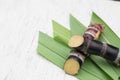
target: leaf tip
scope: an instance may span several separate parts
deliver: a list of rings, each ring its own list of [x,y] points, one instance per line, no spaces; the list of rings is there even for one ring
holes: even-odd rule
[[[39,31],[39,35],[44,34],[43,32]]]
[[[70,16],[70,21],[74,19],[76,19],[71,13]]]
[[[75,17],[71,14],[69,14],[70,18],[71,18]]]
[[[58,26],[55,26],[59,24],[54,20],[52,20],[53,30],[54,31],[56,30],[54,29]]]
[[[92,15],[93,16],[97,16],[97,15],[93,10]]]
[[[57,21],[53,20],[52,21],[53,27],[56,27],[56,25],[59,25]]]
[[[56,23],[56,21],[54,20],[52,20],[52,23]]]

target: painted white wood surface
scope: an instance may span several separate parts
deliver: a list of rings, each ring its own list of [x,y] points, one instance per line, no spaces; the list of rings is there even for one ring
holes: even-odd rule
[[[64,71],[59,68],[42,57],[38,55],[36,51],[38,36],[38,31],[41,31],[46,33],[52,36],[52,25],[51,20],[55,20],[68,28],[69,28],[69,14],[73,14],[79,20],[84,24],[87,26],[89,24],[90,20],[91,12],[94,11],[107,22],[120,38],[120,3],[118,2],[109,1],[105,0],[0,0],[0,80],[77,80],[76,78],[68,75],[64,73]]]

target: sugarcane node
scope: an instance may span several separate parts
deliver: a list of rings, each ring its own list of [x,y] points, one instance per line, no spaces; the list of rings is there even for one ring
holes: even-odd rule
[[[116,67],[120,67],[120,63],[116,65],[118,66]]]
[[[101,33],[104,29],[104,26],[101,24],[99,24],[95,23],[97,24],[92,24],[89,26],[93,26],[100,30]]]
[[[70,58],[74,58],[75,59],[79,62],[80,66],[81,66],[84,61],[84,60],[86,56],[82,51],[77,51],[76,49],[72,49],[74,50],[70,51],[70,56],[69,54],[68,60]]]
[[[120,67],[120,50],[119,48],[119,52],[115,61],[113,62],[117,65],[116,66]]]
[[[118,66],[120,67],[120,62],[119,60]]]
[[[101,32],[99,30],[95,35],[95,36],[94,40],[98,40],[99,36]]]
[[[69,46],[74,48],[75,47],[81,46],[83,44],[84,40],[83,36],[77,35],[75,35],[71,37],[68,43]]]
[[[70,51],[70,53],[75,54],[79,55],[77,56],[83,56],[81,57],[85,59],[86,55],[85,56],[84,52],[76,50],[77,49],[74,49]]]
[[[67,74],[74,75],[75,75],[79,72],[80,68],[79,62],[75,59],[74,58],[71,58],[67,59],[64,65],[64,70]]]
[[[74,49],[71,51],[70,50],[70,54],[68,58],[64,64],[64,70],[67,74],[74,75],[78,73],[83,62],[84,62],[85,56],[79,52]]]
[[[116,62],[114,62],[114,65],[118,67],[120,67],[120,61]]]
[[[90,24],[88,27],[88,28],[84,34],[84,37],[92,40],[98,40],[98,39],[104,28],[101,24]]]

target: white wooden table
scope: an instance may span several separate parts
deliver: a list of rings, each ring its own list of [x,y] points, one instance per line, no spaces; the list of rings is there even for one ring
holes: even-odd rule
[[[71,14],[74,16],[79,20],[85,25],[87,26],[89,24],[90,20],[91,12],[94,11],[107,22],[120,38],[120,2],[116,2],[105,0],[0,0],[0,80],[77,80],[76,78],[68,75],[64,73],[64,71],[59,68],[42,57],[38,55],[36,51],[38,36],[38,31],[41,31],[46,33],[52,36],[52,25],[51,20],[55,20],[61,24],[69,28],[69,14]]]

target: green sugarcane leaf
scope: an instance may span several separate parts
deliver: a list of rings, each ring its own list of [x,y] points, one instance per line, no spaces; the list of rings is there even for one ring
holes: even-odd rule
[[[106,41],[113,45],[114,45],[120,48],[120,42],[119,44],[120,40],[120,39],[112,30],[99,16],[96,16],[98,15],[93,12],[92,14],[91,23],[100,23],[104,25],[105,27],[105,31],[102,33],[105,33],[101,35],[101,39],[102,38],[105,40],[104,38],[108,39]],[[114,67],[116,66],[110,65],[112,66],[114,70],[119,76],[120,78],[120,68],[118,67]],[[110,35],[105,35],[108,34]]]
[[[71,31],[65,28],[61,25],[54,21],[53,20],[54,34],[54,38],[55,40],[54,40],[48,36],[47,36],[42,33],[40,33],[41,37],[39,39],[38,49],[37,50],[39,54],[43,56],[50,61],[61,68],[62,68],[67,57],[69,53],[67,53],[69,52],[70,48],[67,45],[67,43],[69,39],[71,36]],[[111,78],[115,80],[118,80],[118,76],[116,74],[120,74],[119,72],[119,68],[117,68],[112,65],[111,69],[107,66],[110,65],[111,67],[111,64],[107,63],[106,60],[102,59],[101,57],[91,56],[91,58],[94,62],[94,63],[89,59],[88,58],[85,62],[81,70],[77,76],[76,74],[76,77],[82,80],[88,80],[89,78],[93,80],[111,80]],[[79,21],[72,16],[70,17],[75,19],[71,19],[74,20],[69,24],[73,26],[75,25],[76,26],[71,28],[72,30],[72,34],[80,34],[82,35],[86,29],[83,24],[79,23]],[[109,31],[111,31],[112,34],[113,32],[114,37],[118,40],[116,41],[119,42],[119,37],[118,37],[114,35],[115,34],[115,33],[111,30],[109,30],[107,31],[105,31],[107,32],[103,34],[100,38],[100,40],[108,42],[116,46],[120,46],[115,44],[115,41],[111,43],[109,40],[111,38],[106,38],[107,35],[103,35],[110,32]],[[109,71],[112,70],[113,68],[116,73],[114,75],[114,72],[113,71]],[[97,17],[98,21],[100,21],[98,16],[94,13]],[[68,52],[67,51],[63,51],[63,48],[66,48],[64,49],[68,50]],[[97,18],[94,18],[95,21],[91,21],[93,24],[96,20],[95,19]],[[92,67],[93,68],[95,69],[93,69],[89,68],[88,65]],[[75,29],[77,28],[78,30],[73,30],[75,27]],[[104,71],[108,74],[106,74],[102,71]],[[79,31],[80,28],[80,33],[78,33]],[[109,27],[107,26],[108,28],[106,29],[109,29]],[[111,77],[111,73],[113,74]],[[103,23],[102,20],[101,23]],[[66,45],[63,45],[64,43]],[[96,63],[97,65],[97,66],[95,65]],[[64,53],[66,54],[61,54]],[[57,41],[55,41],[56,39]],[[46,42],[47,40],[47,44]],[[57,42],[58,40],[59,42]],[[60,41],[61,43],[59,43]],[[62,42],[63,44],[61,44]],[[59,47],[57,47],[58,45]],[[61,49],[58,49],[60,48],[61,48]],[[62,53],[61,50],[62,49]],[[42,34],[44,35],[41,35]],[[86,65],[88,66],[85,66]],[[92,70],[89,70],[90,69]],[[108,70],[109,69],[111,70]]]
[[[69,39],[71,36],[70,30],[66,29],[66,28],[55,21],[54,20],[52,21],[53,27],[53,32],[54,38],[58,41],[62,41],[63,44],[67,43]],[[55,35],[63,36],[64,34],[64,40],[63,40],[59,37]],[[66,35],[69,34],[68,36]],[[61,28],[61,26],[62,26],[62,27]]]
[[[63,67],[65,60],[65,59],[56,54],[52,51],[48,49],[48,48],[43,45],[39,43],[38,46],[37,51],[40,55],[44,57],[48,60],[55,64],[56,65],[61,68],[63,68]]]
[[[87,28],[83,25],[81,25],[81,24],[76,18],[71,15],[70,18],[70,27],[72,32],[75,32],[77,30],[79,30],[80,34],[84,34],[84,33],[86,29]],[[100,59],[98,58],[95,59],[91,57],[91,58],[96,64],[97,62],[97,66],[98,65],[103,68],[100,68],[103,70],[110,76],[114,79],[115,79],[119,76],[115,75],[113,75],[113,73],[116,74],[112,68],[112,67],[107,68],[107,69],[103,67],[104,65],[99,64],[98,60]],[[105,61],[103,62],[107,64],[104,66],[109,66],[111,65],[106,62],[108,61],[103,60],[105,59],[100,58],[101,61]],[[77,27],[74,27],[74,24],[76,26],[77,24]],[[72,24],[73,22],[73,26]],[[73,34],[75,33],[71,33]],[[81,29],[80,30],[80,28],[81,28]],[[83,30],[82,31],[82,29],[83,29]],[[78,33],[76,33],[76,34],[77,34]]]
[[[83,35],[86,29],[83,24],[79,22],[76,18],[71,15],[70,16],[70,26],[72,35],[78,34]],[[84,27],[79,27],[79,26],[83,26]],[[74,26],[74,27],[73,28],[73,26]]]
[[[104,74],[104,72],[100,70],[98,70],[99,68],[96,69],[96,65],[92,63],[91,64],[93,64],[93,66],[92,67],[88,67],[88,65],[87,64],[88,62],[86,61],[86,65],[84,65],[82,68],[87,71],[96,76],[99,76],[100,77],[100,73],[102,75],[102,77],[101,76],[102,80],[108,80],[108,78],[111,78],[107,76],[106,78],[106,74]],[[61,31],[60,29],[57,30],[57,32],[54,30],[53,34],[54,33],[54,35],[56,35],[57,37],[55,37],[55,40],[56,38],[60,38],[61,40],[64,40],[64,37],[66,37],[69,36],[69,34],[66,34],[67,36],[65,36],[63,35],[61,36],[61,33],[63,33],[64,34],[63,31]],[[61,28],[65,28],[56,22],[56,24],[58,24],[59,27],[61,27]],[[56,26],[53,24],[54,27],[56,27],[56,29],[57,29],[57,26]],[[64,31],[67,32],[68,30]],[[65,43],[67,45],[67,42]],[[93,69],[93,66],[95,66]],[[69,39],[67,39],[68,41]],[[61,43],[62,41],[60,41]],[[90,61],[89,62],[90,63]],[[58,33],[59,32],[59,33]],[[94,69],[95,68],[95,69]],[[98,74],[97,73],[98,73]],[[109,80],[110,80],[110,79]]]
[[[37,51],[41,56],[45,57],[45,58],[53,63],[62,69],[63,69],[63,66],[65,61],[67,57],[66,58],[59,55],[59,53],[61,53],[60,47],[62,49],[63,49],[67,46],[60,46],[62,45],[47,35],[41,32],[39,34],[39,38]],[[81,80],[88,80],[90,78],[93,80],[102,80],[98,78],[100,77],[96,77],[91,74],[90,74],[87,72],[83,70],[81,70],[81,72],[77,75],[75,76]],[[63,56],[66,55],[70,54],[69,53],[67,50],[64,55],[63,53]],[[51,47],[50,43],[51,45],[51,42],[54,46]],[[47,43],[43,42],[46,41],[47,41]],[[46,45],[47,44],[49,45]]]
[[[119,78],[118,77],[117,75],[111,66],[109,65],[111,64],[107,63],[108,62],[101,58],[98,58],[95,59],[91,57],[92,60],[103,70],[110,76],[115,80]],[[79,29],[80,28],[83,27],[81,28],[85,27],[84,28],[86,27],[80,25],[78,26],[79,28],[75,27],[72,25],[71,26],[72,28],[70,29],[75,31],[78,30],[78,28],[81,33],[82,31],[82,35],[84,33],[83,30]],[[71,21],[75,20],[74,21],[74,23],[78,24],[80,22],[76,19],[73,19],[74,17],[69,18],[74,20],[70,20]],[[99,59],[103,62],[107,64],[105,65],[99,64],[98,60],[99,62]],[[102,35],[101,40],[106,41],[107,41],[107,38],[104,38]],[[105,68],[102,66],[110,66],[110,67]],[[69,22],[71,23],[73,22]],[[106,28],[106,27],[105,26],[105,28]],[[74,28],[74,29],[73,30],[73,28]],[[74,33],[73,32],[73,34],[74,34]],[[114,75],[113,76],[113,74],[114,74]]]
[[[38,54],[42,56],[54,64],[62,69],[63,69],[64,63],[66,59],[64,59],[56,53],[52,51],[43,45],[39,43],[38,46],[37,50]],[[74,75],[79,79],[82,80],[86,80],[90,79],[95,80],[102,80],[94,76],[83,70],[81,70],[81,71],[78,75]],[[87,76],[87,77],[86,78],[86,76]]]
[[[53,51],[54,51],[59,55],[64,58],[67,59],[67,58],[69,54],[68,53],[72,50],[70,48],[59,43],[47,35],[41,32],[39,32],[39,43],[40,43],[49,48]],[[56,47],[56,45],[57,45],[57,46]]]
[[[92,62],[90,58],[86,58],[85,62],[84,62],[83,67],[82,67],[84,70],[88,71],[88,72],[91,71],[93,73],[93,75],[96,74],[97,77],[101,78],[101,80],[112,80],[110,76],[108,76],[103,70],[100,69],[97,65],[95,65],[95,63],[93,61]],[[90,70],[88,71],[89,68]],[[90,67],[92,67],[90,68]],[[93,68],[91,69],[91,68]]]
[[[99,23],[105,26],[105,30],[103,32],[101,37],[103,37],[106,41],[115,46],[120,48],[120,39],[112,30],[99,16],[93,12],[92,15],[91,22],[92,24],[97,23]]]

